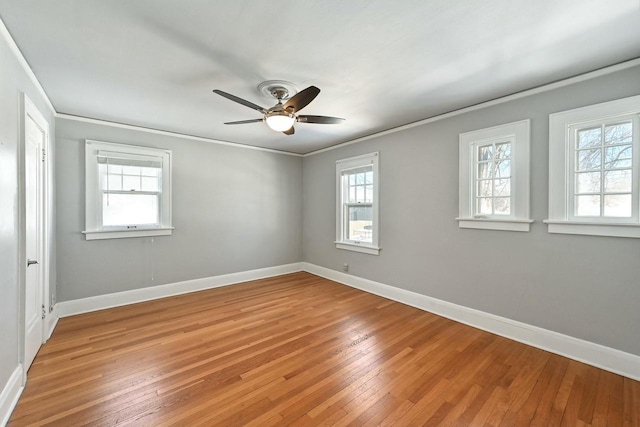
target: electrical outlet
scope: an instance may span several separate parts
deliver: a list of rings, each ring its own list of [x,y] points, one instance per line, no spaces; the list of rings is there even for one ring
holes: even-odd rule
[[[348,272],[349,270],[349,265],[346,263],[344,263],[342,267],[342,268],[344,272]]]

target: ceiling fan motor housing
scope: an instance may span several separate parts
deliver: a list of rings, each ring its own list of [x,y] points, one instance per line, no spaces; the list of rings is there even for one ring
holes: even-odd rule
[[[273,87],[271,90],[271,95],[273,96],[280,101],[280,100],[287,99],[289,96],[288,91],[286,88],[282,87]]]
[[[257,88],[258,88],[259,92],[266,96],[273,97],[277,99],[287,100],[294,96],[298,93],[297,87],[292,83],[287,81],[281,80],[269,80],[259,84]]]

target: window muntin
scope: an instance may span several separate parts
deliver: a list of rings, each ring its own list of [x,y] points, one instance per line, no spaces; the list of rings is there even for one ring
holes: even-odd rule
[[[163,235],[171,235],[171,152],[166,150],[87,140],[85,145],[86,177],[86,231],[83,232],[88,240],[97,239]]]
[[[379,250],[378,245],[377,209],[378,179],[378,153],[373,153],[362,156],[341,160],[336,163],[337,195],[337,201],[336,246],[341,249],[353,250],[377,255]]]
[[[632,219],[637,217],[638,193],[633,191],[634,183],[634,116],[616,118],[612,121],[599,121],[595,127],[593,123],[569,126],[569,146],[571,151],[572,171],[570,187],[573,191],[569,201],[569,210],[572,219],[591,220],[597,221],[618,218]]]

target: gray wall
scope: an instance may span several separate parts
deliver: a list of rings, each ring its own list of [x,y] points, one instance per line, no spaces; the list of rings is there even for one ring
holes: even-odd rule
[[[20,318],[21,295],[20,286],[21,275],[19,264],[21,211],[19,207],[24,197],[19,193],[20,177],[23,172],[22,163],[20,125],[22,121],[22,93],[26,93],[50,124],[51,137],[50,146],[50,159],[52,166],[55,144],[53,140],[54,128],[54,119],[47,105],[10,49],[5,39],[0,34],[0,391],[4,388],[10,376],[20,362],[21,354],[19,341],[23,328],[23,324]],[[51,263],[50,268],[50,293],[55,296],[55,240],[50,238]],[[53,237],[54,230],[50,232]]]
[[[59,118],[57,124],[57,226],[59,301],[63,301],[242,271],[297,262],[301,262],[302,174],[302,161],[300,157],[228,146]],[[173,153],[173,198],[172,209],[174,233],[170,236],[85,241],[82,232],[85,222],[84,139],[89,139],[170,149]]]
[[[547,218],[548,202],[548,114],[555,112],[640,94],[640,66],[610,75],[387,135],[304,158],[303,215],[303,261],[340,271],[343,263],[349,263],[351,274],[383,283],[640,355],[640,239],[549,234],[542,220]],[[532,119],[532,166],[531,205],[534,222],[530,233],[465,229],[460,229],[454,219],[458,214],[458,133],[526,119]],[[335,235],[335,160],[374,151],[380,151],[380,256],[374,256],[335,249]]]

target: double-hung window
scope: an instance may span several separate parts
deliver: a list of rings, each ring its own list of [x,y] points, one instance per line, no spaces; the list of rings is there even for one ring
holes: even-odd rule
[[[86,240],[99,239],[167,235],[171,234],[171,151],[165,150],[87,140],[85,145],[86,175]]]
[[[336,227],[337,231],[336,246],[338,248],[377,255],[379,251],[378,242],[378,152],[342,160],[336,162],[337,200],[337,214]]]
[[[522,121],[460,134],[459,142],[460,155],[459,168],[460,185],[459,190],[459,215],[458,219],[460,228],[472,228],[515,231],[529,231],[531,221],[529,217],[529,195],[530,143],[529,139],[530,127],[529,119]]]
[[[549,219],[545,222],[549,224],[549,233],[583,234],[640,238],[640,96],[622,99],[550,115],[550,158]]]

